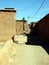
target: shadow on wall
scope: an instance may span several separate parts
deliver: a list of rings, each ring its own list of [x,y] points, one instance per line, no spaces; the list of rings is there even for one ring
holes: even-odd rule
[[[30,34],[26,34],[27,37],[27,42],[26,43],[27,45],[37,45],[37,46],[42,46],[49,55],[49,41],[46,41],[40,38],[38,34],[38,31],[36,27],[34,29],[31,28],[31,31]],[[34,30],[34,31],[33,31]]]
[[[41,37],[37,36],[33,36],[27,35],[27,43],[25,44],[29,45],[33,45],[42,46],[49,55],[49,42],[47,42],[39,38]]]

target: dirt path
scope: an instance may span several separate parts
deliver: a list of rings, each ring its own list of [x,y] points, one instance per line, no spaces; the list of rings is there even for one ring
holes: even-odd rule
[[[44,49],[40,46],[36,46],[32,45],[34,46],[30,45],[25,45],[15,44],[13,50],[13,51],[9,60],[9,65],[49,65],[49,56]]]
[[[8,41],[7,41],[3,48],[0,49],[0,65],[49,65],[49,56],[46,52],[41,46],[32,45],[28,45],[16,44],[12,42],[14,41],[10,40]]]

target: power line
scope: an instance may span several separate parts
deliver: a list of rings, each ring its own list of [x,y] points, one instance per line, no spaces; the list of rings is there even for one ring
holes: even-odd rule
[[[40,10],[43,5],[44,4],[46,0],[43,0],[43,1],[41,5],[34,15],[32,17],[28,17],[31,18],[35,17]]]
[[[19,10],[16,11],[20,12],[25,11],[28,9],[34,7],[32,6],[36,6],[34,5],[39,3],[39,0],[37,0],[35,3],[23,9]]]

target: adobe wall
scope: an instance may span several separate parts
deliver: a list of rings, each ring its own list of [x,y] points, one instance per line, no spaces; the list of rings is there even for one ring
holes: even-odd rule
[[[49,39],[49,15],[46,15],[44,18],[39,21],[38,26],[38,32],[41,37],[45,39]]]
[[[26,23],[24,19],[24,21],[22,20],[16,20],[16,34],[23,34],[25,31],[25,33],[29,33],[30,32],[29,25],[28,26],[27,21]],[[24,23],[23,24],[23,22],[24,22]],[[24,25],[24,26],[23,27],[23,25]],[[23,28],[24,28],[24,29],[23,30]]]
[[[23,34],[23,22],[21,21],[17,21],[16,19],[16,34]]]
[[[27,23],[27,21],[24,26],[25,26],[25,33],[28,33],[26,34],[30,33],[30,27]]]
[[[15,33],[15,12],[17,11],[11,10],[0,10],[0,41],[7,41],[8,39],[12,39],[11,38]]]

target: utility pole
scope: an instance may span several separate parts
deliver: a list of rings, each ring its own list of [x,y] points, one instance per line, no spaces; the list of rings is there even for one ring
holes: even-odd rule
[[[23,20],[23,34],[25,30],[25,24],[24,26],[25,22],[25,18],[21,19]]]

